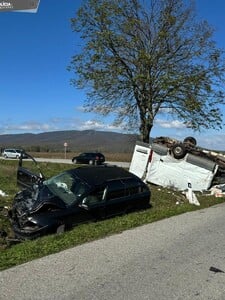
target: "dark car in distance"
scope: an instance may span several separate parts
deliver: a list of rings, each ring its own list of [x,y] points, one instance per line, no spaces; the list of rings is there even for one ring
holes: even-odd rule
[[[29,239],[33,239],[44,235],[62,232],[68,230],[81,223],[99,220],[126,213],[132,210],[150,208],[150,191],[147,185],[138,177],[122,168],[114,166],[83,166],[65,171],[46,180],[41,172],[38,176],[22,166],[22,158],[20,158],[17,174],[17,184],[23,187],[15,196],[13,202],[12,207],[9,211],[9,215],[16,238],[20,240]]]
[[[72,162],[75,164],[83,164],[98,165],[103,164],[105,161],[105,157],[102,153],[96,152],[86,152],[79,154],[79,155],[72,158]]]

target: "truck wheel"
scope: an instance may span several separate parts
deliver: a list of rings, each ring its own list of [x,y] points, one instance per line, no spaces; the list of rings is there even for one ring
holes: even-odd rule
[[[183,141],[183,142],[191,145],[192,146],[196,146],[197,144],[197,142],[195,138],[193,137],[186,137]]]
[[[172,153],[174,157],[174,158],[178,159],[182,159],[186,154],[187,151],[186,150],[184,145],[180,143],[176,143],[178,144],[174,144],[171,149]]]

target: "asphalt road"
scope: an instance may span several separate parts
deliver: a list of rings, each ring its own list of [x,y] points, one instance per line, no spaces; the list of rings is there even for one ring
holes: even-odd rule
[[[55,159],[47,158],[36,158],[34,159],[38,162],[45,162],[62,163],[71,164],[73,165],[72,161],[70,160],[72,159],[57,159],[53,158]],[[105,164],[114,165],[121,166],[119,167],[129,168],[130,164],[131,163],[125,162],[118,162],[106,161]]]
[[[64,159],[48,158],[36,158],[34,159],[38,162],[44,162],[61,163],[69,164],[73,165],[72,160],[70,159]],[[130,164],[129,162],[118,162],[106,161],[105,164],[114,165],[115,165],[125,168],[129,168]],[[0,156],[0,159],[5,159],[4,157]],[[11,159],[14,160],[16,159]],[[28,158],[27,160],[29,160]]]
[[[206,209],[184,214],[147,225],[83,245],[52,255],[0,272],[0,299],[54,299],[101,300],[138,300],[179,300],[208,300],[225,300],[225,273],[217,271],[225,271],[225,204]]]

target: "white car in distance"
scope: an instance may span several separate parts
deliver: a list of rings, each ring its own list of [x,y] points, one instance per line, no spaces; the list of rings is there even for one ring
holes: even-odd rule
[[[3,157],[6,158],[12,158],[19,159],[21,155],[22,151],[23,150],[17,149],[5,149],[2,154]]]

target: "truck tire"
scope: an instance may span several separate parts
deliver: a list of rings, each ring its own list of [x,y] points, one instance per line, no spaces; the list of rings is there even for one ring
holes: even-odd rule
[[[184,158],[187,152],[186,148],[185,147],[182,143],[177,143],[173,145],[171,149],[172,155],[173,153],[174,158],[179,159],[180,159]]]
[[[156,144],[158,143],[152,143],[151,146],[152,150],[158,154],[162,156],[167,155],[168,149],[166,145]]]
[[[188,153],[187,157],[186,158],[186,162],[190,163],[197,166],[208,170],[213,172],[216,166],[216,163],[213,161],[209,159],[198,156]]]
[[[197,142],[195,138],[190,136],[191,137],[186,137],[183,141],[183,143],[186,143],[191,145],[192,146],[196,146],[197,144]]]

